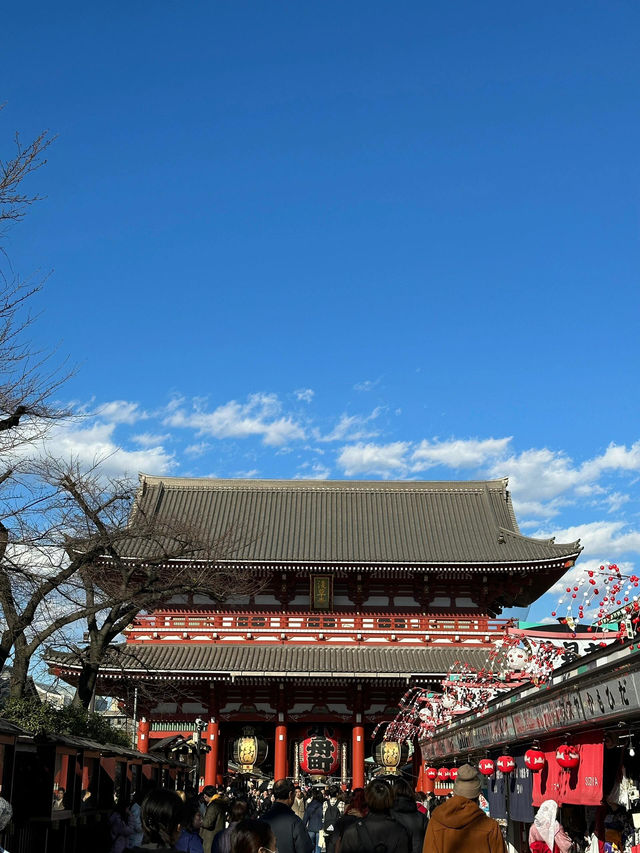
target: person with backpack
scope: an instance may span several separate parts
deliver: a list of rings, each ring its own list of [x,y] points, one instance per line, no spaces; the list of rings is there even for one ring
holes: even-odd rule
[[[335,831],[336,826],[341,816],[341,813],[338,801],[338,789],[333,786],[329,789],[329,798],[324,802],[323,823],[322,828],[324,832],[325,844],[326,853],[334,853],[336,836]]]
[[[391,816],[390,811],[394,802],[393,792],[390,785],[382,779],[374,779],[365,788],[365,800],[369,810],[367,816],[346,828],[342,838],[340,853],[412,853],[412,843],[410,835],[406,828]]]

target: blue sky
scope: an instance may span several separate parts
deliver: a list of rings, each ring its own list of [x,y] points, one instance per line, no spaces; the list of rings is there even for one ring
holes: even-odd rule
[[[640,8],[636,2],[507,3],[221,2],[37,3],[13,5],[3,16],[0,156],[8,157],[16,129],[28,140],[45,127],[58,135],[47,165],[30,182],[45,197],[4,240],[13,268],[25,277],[49,274],[33,336],[37,348],[55,347],[79,369],[63,393],[84,417],[53,434],[55,452],[108,457],[107,468],[118,471],[220,476],[459,479],[508,476],[523,533],[584,541],[583,569],[611,559],[628,568],[639,565],[640,436],[637,416],[640,102]],[[542,617],[553,609],[553,594],[531,612]]]

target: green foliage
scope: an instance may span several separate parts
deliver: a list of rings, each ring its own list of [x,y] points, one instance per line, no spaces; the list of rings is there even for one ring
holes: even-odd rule
[[[68,706],[58,710],[51,705],[34,698],[22,698],[20,699],[8,699],[1,711],[1,716],[28,731],[35,734],[54,734],[84,737],[102,744],[113,744],[129,747],[131,742],[125,733],[115,728],[102,716],[79,707]]]

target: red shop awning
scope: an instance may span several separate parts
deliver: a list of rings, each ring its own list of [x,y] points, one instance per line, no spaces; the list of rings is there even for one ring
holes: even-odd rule
[[[575,804],[593,806],[600,805],[603,795],[603,732],[595,731],[572,737],[571,744],[577,748],[580,758],[578,767],[568,771],[559,766],[556,760],[556,748],[566,741],[560,739],[544,742],[541,747],[545,754],[546,764],[543,770],[534,774],[533,789],[533,805],[539,807],[546,799],[553,799],[559,804]]]

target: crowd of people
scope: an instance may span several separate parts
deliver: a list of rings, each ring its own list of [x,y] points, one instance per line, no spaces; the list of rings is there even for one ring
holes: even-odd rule
[[[415,794],[411,786],[400,777],[374,779],[365,787],[346,792],[337,787],[305,789],[284,778],[260,789],[251,784],[242,790],[207,785],[199,795],[154,788],[143,797],[136,797],[128,810],[116,809],[111,817],[112,853],[155,850],[163,853],[345,853],[504,853],[505,847],[500,828],[478,805],[481,783],[477,770],[468,764],[459,769],[452,796],[440,801],[432,795]]]

